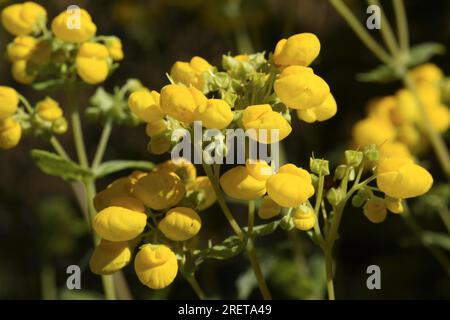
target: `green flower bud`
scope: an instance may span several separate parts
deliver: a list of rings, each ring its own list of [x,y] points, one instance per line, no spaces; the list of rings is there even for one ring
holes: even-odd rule
[[[374,144],[373,144],[366,146],[364,149],[364,156],[370,161],[377,161],[379,158],[379,152],[377,146]]]
[[[363,152],[352,150],[346,150],[345,153],[344,153],[347,165],[354,167],[358,167],[361,163],[363,158]]]
[[[329,163],[327,160],[310,158],[310,168],[311,172],[312,172],[319,175],[328,175],[330,174],[329,167]]]
[[[327,195],[326,196],[329,203],[334,206],[338,205],[344,198],[345,197],[345,193],[339,188],[331,188],[327,193]]]
[[[340,165],[336,168],[335,172],[334,177],[336,180],[342,180],[344,178],[347,168],[347,166],[345,165]]]

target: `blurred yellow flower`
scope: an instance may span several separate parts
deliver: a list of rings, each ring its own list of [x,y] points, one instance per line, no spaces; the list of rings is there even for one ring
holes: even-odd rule
[[[165,115],[163,111],[160,106],[160,94],[154,90],[150,92],[146,90],[139,90],[131,94],[128,100],[128,105],[131,111],[139,118],[144,121],[148,123],[155,122],[161,120]]]
[[[258,211],[258,215],[260,218],[265,220],[270,219],[280,214],[281,212],[281,207],[268,196],[264,196],[263,200],[260,207]]]
[[[380,145],[386,142],[392,142],[395,138],[396,133],[395,129],[391,123],[387,121],[377,118],[373,117],[369,117],[359,121],[353,126],[352,133],[353,139],[355,146],[361,147],[366,146],[371,144],[375,144]]]
[[[12,65],[11,73],[14,80],[22,84],[31,84],[34,80],[34,75],[28,73],[28,68],[27,61],[25,60],[21,60],[14,62]]]
[[[112,274],[118,271],[127,265],[131,260],[131,256],[132,254],[128,244],[128,242],[113,242],[103,239],[95,249],[90,259],[89,265],[92,272],[99,275],[107,275]]]
[[[220,178],[220,184],[225,193],[229,196],[241,200],[253,200],[258,198],[262,196],[266,193],[266,182],[256,179],[248,173],[245,166],[240,165],[233,168],[224,173]]]
[[[380,223],[384,221],[387,215],[387,208],[384,199],[378,197],[375,197],[368,199],[364,206],[363,211],[364,215],[373,223]]]
[[[21,138],[22,134],[22,129],[19,123],[9,116],[8,118],[0,119],[0,149],[10,149],[16,146],[19,142]]]
[[[58,103],[58,102],[49,97],[47,97],[43,100],[39,101],[36,105],[36,109],[38,116],[44,120],[52,122],[62,117],[63,113],[63,112]]]
[[[39,19],[45,20],[47,15],[46,11],[43,7],[36,3],[32,2],[23,2],[25,3],[11,5],[3,9],[1,17],[2,19],[2,23],[6,30],[12,34],[18,36],[27,35],[31,33],[36,29]]]
[[[37,44],[37,40],[30,36],[19,36],[14,39],[14,41],[7,46],[7,54],[10,61],[13,62],[21,60],[29,60],[33,54]]]
[[[18,108],[19,101],[19,97],[17,92],[14,88],[4,86],[0,86],[0,120],[3,119],[10,117],[14,114],[15,114]]]
[[[74,18],[73,13],[66,11],[63,12],[53,19],[51,26],[51,29],[55,36],[63,41],[71,43],[82,43],[87,41],[91,39],[95,34],[97,30],[96,25],[92,22],[92,18],[86,10],[80,8],[79,16],[80,20],[78,25],[74,25],[78,22]]]
[[[202,121],[203,127],[210,129],[223,129],[227,127],[232,121],[234,116],[230,106],[229,106],[227,102],[221,99],[208,99],[207,102],[200,105],[195,109],[194,114],[194,119],[198,121]]]

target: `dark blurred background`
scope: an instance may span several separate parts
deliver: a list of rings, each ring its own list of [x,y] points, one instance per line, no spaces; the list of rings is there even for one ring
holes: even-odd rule
[[[149,88],[159,90],[167,81],[164,75],[176,60],[188,60],[194,55],[202,56],[215,65],[220,65],[222,53],[249,53],[253,51],[272,51],[278,40],[299,32],[313,32],[319,37],[322,47],[320,56],[314,63],[315,71],[329,83],[338,103],[338,114],[327,122],[311,125],[294,120],[294,133],[285,142],[288,161],[307,168],[312,150],[316,156],[338,161],[350,138],[352,124],[364,116],[366,102],[375,96],[393,94],[400,84],[377,85],[357,82],[354,75],[374,67],[379,63],[362,44],[326,0],[160,0],[138,1],[115,0],[77,1],[38,1],[47,9],[50,19],[73,3],[87,9],[98,27],[98,34],[115,34],[123,40],[125,59],[105,86],[109,89],[122,84],[129,78],[138,78]],[[0,151],[0,298],[7,299],[51,297],[52,288],[59,288],[59,298],[99,298],[101,293],[100,279],[91,273],[87,265],[92,249],[91,240],[82,223],[80,211],[70,186],[61,180],[44,175],[34,164],[29,155],[30,149],[49,147],[36,139],[26,138],[12,151]],[[401,217],[390,215],[384,223],[377,225],[370,223],[361,212],[350,207],[344,217],[337,248],[336,296],[341,299],[450,298],[450,282],[448,276],[422,245],[416,240]],[[288,237],[279,230],[272,236],[257,241],[258,251],[269,274],[268,282],[275,298],[324,298],[321,254],[304,233],[297,232]],[[224,262],[208,261],[201,266],[198,276],[199,282],[210,296],[226,298],[259,298],[259,293],[247,272],[248,262],[242,255]],[[406,0],[412,44],[431,41],[450,46],[450,2],[443,0]],[[166,157],[152,157],[146,150],[147,140],[143,127],[133,128],[115,127],[105,159],[122,158],[161,161]],[[137,298],[194,298],[194,293],[180,276],[169,289],[155,292],[141,285],[130,265],[124,270],[133,296]],[[204,221],[203,237],[218,240],[230,234],[217,205],[201,216]],[[42,94],[14,83],[10,75],[10,66],[5,57],[0,62],[0,84],[13,86],[32,101],[42,98]],[[66,266],[76,264],[83,267],[82,291],[65,291]],[[372,264],[380,265],[382,273],[382,290],[369,291],[366,287],[366,267]],[[93,155],[101,129],[98,124],[85,124],[88,151]],[[417,217],[422,226],[440,231],[439,217],[425,213]],[[361,20],[365,20],[366,2],[362,1],[347,1]],[[449,69],[448,54],[433,59],[448,75]],[[2,53],[12,38],[1,28],[0,43]],[[237,204],[231,204],[236,216],[244,223],[245,208]],[[392,18],[391,1],[382,1],[388,16]],[[72,151],[71,138],[68,133],[61,141]],[[431,169],[438,183],[442,179],[437,167]],[[93,89],[79,99],[86,105]],[[102,188],[116,176],[100,181],[98,187]],[[14,2],[0,0],[0,9]],[[296,250],[292,251],[291,237],[295,238]]]

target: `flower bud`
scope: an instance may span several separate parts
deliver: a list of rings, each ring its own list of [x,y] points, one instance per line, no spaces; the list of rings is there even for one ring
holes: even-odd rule
[[[118,271],[127,265],[131,260],[131,251],[129,247],[128,242],[113,242],[103,239],[95,249],[90,259],[89,265],[92,272],[99,275],[109,275],[114,273]]]
[[[49,97],[47,97],[43,100],[39,101],[36,105],[36,110],[39,117],[46,121],[50,121],[51,122],[56,120],[62,117],[63,113],[63,112],[58,103],[58,102]]]
[[[167,124],[165,120],[161,119],[153,122],[148,123],[146,126],[146,133],[149,138],[159,135],[165,132],[168,128]]]
[[[37,3],[31,2],[23,2],[25,3],[11,5],[3,9],[1,17],[3,25],[7,31],[14,35],[18,36],[27,35],[33,32],[37,28],[37,24],[39,19],[46,19],[47,14],[45,9]]]
[[[169,239],[175,241],[184,241],[189,239],[193,237],[200,231],[201,225],[201,220],[197,213],[193,209],[185,207],[177,207],[168,211],[163,219],[158,223],[158,229]]]
[[[329,162],[328,160],[320,159],[310,158],[310,168],[311,172],[316,174],[325,176],[330,174],[329,167]]]
[[[338,205],[344,198],[345,196],[344,192],[339,188],[332,188],[329,190],[328,191],[326,196],[329,203],[334,206]]]
[[[352,150],[346,150],[344,153],[345,158],[347,166],[358,167],[361,163],[364,155],[363,152]]]
[[[379,158],[379,152],[377,147],[376,144],[369,144],[364,147],[364,156],[370,161],[377,161]]]
[[[279,215],[281,212],[281,207],[274,201],[268,196],[265,196],[260,207],[258,212],[258,216],[262,219],[267,220]]]
[[[185,192],[185,188],[180,178],[174,172],[152,172],[137,181],[134,190],[134,196],[141,201],[148,207],[155,210],[159,210],[169,208],[175,206],[184,196]]]
[[[387,213],[387,210],[386,205],[384,199],[376,197],[372,197],[374,198],[369,199],[364,206],[363,211],[365,216],[373,223],[380,223],[384,221],[386,217]]]
[[[123,60],[124,56],[123,50],[122,48],[122,44],[121,40],[117,37],[113,36],[109,37],[105,43],[108,49],[109,54],[111,58],[115,61],[119,61]]]
[[[61,117],[52,122],[52,130],[54,133],[59,135],[67,132],[68,126],[67,120],[63,117]]]
[[[140,281],[145,285],[152,289],[161,289],[166,287],[174,281],[178,271],[178,265],[176,256],[170,248],[164,245],[152,245],[148,244],[141,247],[135,258],[135,271]]]
[[[314,212],[312,208],[306,206],[302,206],[299,208],[295,209],[292,215],[293,221],[296,228],[300,230],[305,231],[309,230],[313,228],[316,222],[316,217]]]
[[[120,207],[115,206],[111,206],[99,212],[94,218],[93,223],[93,227],[96,232],[101,238],[112,241],[127,241],[135,238],[142,233],[146,225],[147,219],[146,214]]]

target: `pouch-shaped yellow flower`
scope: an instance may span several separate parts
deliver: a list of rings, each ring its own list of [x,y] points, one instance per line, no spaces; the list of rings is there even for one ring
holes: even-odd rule
[[[364,215],[373,223],[379,223],[383,222],[386,218],[387,214],[387,208],[384,199],[376,197],[374,197],[370,199],[365,203],[363,210]]]
[[[36,3],[28,1],[20,4],[14,4],[7,7],[3,9],[1,17],[3,25],[7,31],[16,36],[27,35],[33,32],[37,25],[38,19],[46,19],[47,12],[43,7]]]
[[[387,209],[391,212],[396,214],[400,214],[403,213],[404,209],[401,199],[397,199],[386,196],[385,197],[385,201]]]
[[[17,111],[19,102],[19,97],[16,90],[10,87],[2,86],[0,86],[0,119],[4,119],[10,117]]]
[[[337,105],[333,96],[330,92],[326,99],[318,106],[307,109],[301,109],[297,110],[297,115],[299,119],[304,121],[308,123],[312,123],[317,121],[321,122],[329,119],[333,117],[337,112]]]
[[[281,66],[297,65],[304,66],[310,65],[317,57],[320,51],[320,42],[316,35],[309,33],[302,33],[291,36],[287,39],[283,39],[278,42],[274,51],[273,60],[276,65]]]
[[[309,207],[304,206],[300,206],[302,207],[295,209],[292,215],[293,222],[296,228],[300,230],[305,231],[309,230],[313,228],[316,222],[316,217],[313,209]]]
[[[202,91],[203,89],[203,73],[213,68],[206,60],[198,56],[194,56],[189,62],[177,61],[172,67],[170,71],[170,75],[174,82],[179,83],[185,84],[187,86],[191,85]]]
[[[93,219],[93,227],[96,232],[101,238],[112,241],[127,241],[135,238],[142,233],[146,225],[147,217],[145,213],[130,210],[125,208],[115,206],[111,206],[99,212]]]
[[[7,46],[7,54],[10,61],[13,62],[21,60],[29,60],[33,54],[37,44],[37,40],[30,36],[19,36],[14,39],[14,41]]]
[[[110,37],[107,42],[106,40],[106,45],[108,49],[110,57],[115,61],[119,61],[123,60],[124,56],[121,40],[117,37],[112,36],[114,37]]]
[[[54,121],[62,117],[63,113],[63,112],[58,103],[58,102],[49,97],[46,97],[45,99],[38,102],[36,106],[36,110],[40,118],[47,121]]]
[[[387,121],[377,118],[373,117],[369,117],[359,121],[353,126],[352,133],[353,139],[355,146],[360,147],[366,146],[371,144],[375,144],[380,145],[387,142],[392,142],[394,139],[396,134],[395,129],[391,123]]]
[[[109,54],[107,49],[103,44],[87,42],[83,43],[78,51],[76,59],[76,66],[78,74],[82,80],[89,84],[97,84],[103,82],[107,78],[109,71],[108,58]]]
[[[95,34],[97,30],[96,25],[92,22],[92,18],[86,10],[80,8],[79,16],[73,16],[76,14],[67,11],[61,12],[58,16],[54,18],[51,25],[51,29],[55,36],[60,39],[66,42],[73,43],[82,43],[87,41],[91,39]],[[80,18],[78,20],[73,18]]]
[[[294,109],[306,109],[320,105],[327,97],[330,91],[328,84],[320,77],[314,74],[311,68],[296,66],[289,66],[282,72],[274,84],[274,90],[276,94],[285,105]]]
[[[240,165],[233,168],[224,173],[220,178],[220,184],[225,193],[229,196],[241,200],[253,200],[258,198],[262,196],[266,193],[265,181],[261,181],[256,179],[248,173],[245,166]]]
[[[199,211],[205,210],[214,204],[216,200],[216,195],[212,186],[211,182],[207,176],[200,176],[196,177],[194,182],[187,185],[188,192],[189,191],[203,192],[204,194],[204,198],[203,200],[198,207]]]
[[[271,175],[273,175],[273,171],[270,165],[264,160],[255,160],[247,159],[246,164],[246,169],[249,174],[254,178],[261,181],[265,181],[270,178]]]
[[[450,110],[448,106],[441,104],[435,104],[437,105],[432,105],[425,108],[425,110],[435,130],[441,133],[445,133],[448,129],[450,126]]]
[[[416,67],[409,72],[409,74],[414,82],[417,84],[424,83],[424,82],[429,83],[436,85],[443,79],[444,75],[441,69],[434,64],[430,63],[426,63]]]
[[[29,73],[28,71],[27,61],[25,60],[20,60],[13,63],[12,66],[11,70],[11,74],[14,80],[22,84],[31,84],[34,80],[35,76],[34,75]]]
[[[160,103],[163,111],[173,118],[179,121],[190,123],[194,121],[194,112],[197,107],[207,101],[207,98],[199,91],[193,87],[188,88],[182,85],[171,84],[164,86],[161,90]]]
[[[159,93],[154,90],[150,92],[146,90],[141,90],[135,92],[131,94],[128,100],[128,105],[131,110],[137,117],[146,122],[149,123],[161,120],[165,115],[163,111],[160,106],[160,97]]]
[[[161,119],[156,121],[148,123],[147,122],[146,128],[145,128],[147,136],[151,138],[152,137],[156,136],[165,132],[168,128],[167,122],[165,120]]]
[[[103,239],[95,249],[90,259],[89,265],[92,272],[99,275],[109,275],[114,273],[118,271],[127,265],[131,260],[131,251],[129,247],[128,242],[113,242]]]
[[[130,196],[125,196],[123,197],[117,197],[111,198],[109,202],[109,206],[113,206],[125,208],[133,211],[145,213],[145,208],[144,204],[140,200]]]
[[[137,181],[134,190],[134,196],[143,202],[148,207],[152,209],[159,210],[175,206],[184,196],[185,192],[185,188],[179,176],[172,172],[156,171],[158,172],[151,172],[146,176]]]
[[[194,119],[198,121],[202,121],[202,126],[209,129],[218,129],[220,130],[225,128],[232,122],[233,118],[233,113],[230,107],[227,102],[221,99],[210,99],[205,103],[200,105],[195,109],[194,114]]]
[[[378,147],[379,153],[379,158],[392,157],[412,158],[412,154],[410,152],[408,148],[405,144],[398,142],[387,142],[382,144]]]
[[[184,159],[185,158],[181,158],[176,160],[168,160],[162,163],[158,164],[155,168],[155,172],[172,172],[177,174],[185,185],[192,183],[196,179],[197,171],[195,165],[189,161]]]
[[[244,111],[241,119],[243,127],[247,130],[249,137],[261,143],[269,144],[279,142],[288,136],[292,130],[292,129],[289,123],[280,113],[273,111],[271,106],[268,104],[263,104],[261,105],[256,105],[248,106]]]
[[[258,216],[262,219],[267,220],[265,219],[270,219],[280,214],[281,212],[281,207],[268,196],[265,196],[258,211]]]
[[[135,258],[134,267],[135,265],[135,271],[140,281],[145,285],[152,289],[161,289],[166,287],[174,281],[178,271],[178,265],[176,256],[170,248],[164,245],[154,245],[148,244],[141,247]]]
[[[402,199],[414,197],[424,194],[430,189],[433,183],[433,179],[430,173],[422,167],[414,163],[412,159],[408,158],[392,158],[387,157],[381,158],[378,162],[377,171],[377,187],[389,197]]]
[[[104,190],[100,192],[95,196],[93,201],[96,211],[99,212],[104,209],[110,206],[113,199],[118,198],[131,197],[132,195],[134,180],[128,177],[123,177],[116,180],[112,183]]]
[[[266,185],[268,194],[272,200],[284,207],[297,207],[304,202],[314,194],[314,189],[310,175],[307,171],[292,164],[287,164],[279,168],[279,171],[268,179]]]
[[[160,221],[158,225],[158,229],[169,239],[175,241],[184,241],[189,239],[193,237],[200,231],[201,225],[201,220],[199,216],[193,209],[185,207],[177,207],[171,209],[166,213],[164,218]]]
[[[21,138],[22,134],[22,129],[19,123],[10,117],[8,118],[0,119],[0,149],[10,149],[16,146],[19,142]]]

